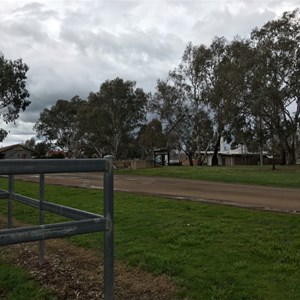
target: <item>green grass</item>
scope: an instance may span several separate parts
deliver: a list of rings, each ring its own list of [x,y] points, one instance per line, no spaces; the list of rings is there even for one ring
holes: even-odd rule
[[[0,250],[0,299],[14,300],[18,300],[31,299],[37,300],[56,299],[50,292],[40,288],[36,282],[34,282],[26,272],[20,268],[15,266],[10,263],[13,259],[13,255],[9,251],[7,248],[3,247]]]
[[[125,193],[115,193],[115,244],[116,258],[130,265],[139,267],[154,274],[168,274],[179,285],[179,298],[198,299],[300,299],[300,219],[298,215],[292,215],[248,210],[239,208],[228,207],[154,197],[141,196]],[[95,212],[101,211],[101,191],[55,186],[46,186],[46,199],[67,205]],[[89,234],[70,238],[73,243],[89,248],[102,249],[101,244],[102,234]],[[14,207],[14,216],[19,220],[32,223],[38,223],[38,211],[16,203]],[[30,183],[24,183],[16,182],[16,191],[34,197],[38,196],[37,185]],[[62,217],[46,214],[47,223],[61,221]],[[0,207],[2,212],[6,212],[5,204],[2,200]]]
[[[272,166],[235,166],[231,167],[227,166],[216,166],[212,167],[206,166],[196,166],[192,167],[188,166],[183,166],[181,167],[168,167],[152,168],[132,170],[133,169],[120,169],[116,171],[116,174],[149,176],[172,177],[199,180],[203,180],[223,182],[232,183],[251,184],[271,186],[300,188],[300,166],[276,166],[276,170],[272,170]]]

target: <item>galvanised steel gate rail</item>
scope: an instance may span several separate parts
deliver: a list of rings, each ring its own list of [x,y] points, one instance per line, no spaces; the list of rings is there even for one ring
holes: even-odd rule
[[[0,175],[8,175],[9,180],[8,191],[0,190],[0,199],[8,199],[8,229],[4,229],[0,230],[0,245],[7,245],[26,242],[39,241],[39,261],[41,265],[44,263],[44,240],[49,239],[87,233],[104,231],[104,299],[107,300],[113,299],[114,281],[114,220],[113,197],[113,164],[112,159],[71,159],[67,160],[57,159],[52,159],[48,160],[0,160]],[[44,194],[45,174],[56,173],[93,172],[104,172],[103,180],[104,193],[104,216],[60,205],[46,201]],[[18,201],[39,209],[40,215],[39,220],[40,225],[27,227],[16,228],[12,228],[12,213],[14,200]],[[20,174],[40,174],[40,183],[39,200],[34,199],[14,193],[14,176]],[[48,211],[75,220],[67,222],[51,224],[44,224],[44,211]]]

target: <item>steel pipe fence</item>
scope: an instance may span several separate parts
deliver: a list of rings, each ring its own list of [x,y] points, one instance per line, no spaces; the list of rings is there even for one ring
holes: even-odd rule
[[[0,245],[8,245],[27,242],[39,241],[39,262],[41,266],[44,262],[45,240],[100,231],[104,233],[104,299],[107,300],[113,299],[114,287],[114,221],[113,184],[113,160],[109,158],[107,159],[73,159],[63,160],[59,159],[43,160],[4,160],[0,161],[0,175],[8,175],[8,191],[0,190],[0,199],[7,199],[7,203],[8,217],[7,222],[8,228],[0,230]],[[45,198],[45,174],[54,173],[74,173],[77,172],[103,172],[103,193],[104,197],[103,202],[103,215],[96,214],[65,206],[46,201]],[[17,201],[35,208],[39,208],[39,224],[41,225],[17,228],[13,228],[13,201]],[[14,193],[14,175],[19,175],[21,174],[40,174],[39,187],[39,200]],[[67,222],[51,224],[44,224],[44,212],[47,211],[75,220]]]

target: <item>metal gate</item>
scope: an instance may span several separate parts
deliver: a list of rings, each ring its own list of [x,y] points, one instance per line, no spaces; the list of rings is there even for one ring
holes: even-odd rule
[[[113,164],[112,159],[67,159],[29,160],[4,160],[0,161],[0,175],[8,175],[8,191],[0,190],[0,199],[7,199],[8,205],[8,229],[4,229],[0,230],[0,245],[8,245],[26,242],[39,241],[39,264],[44,264],[44,240],[49,239],[87,233],[104,231],[104,299],[107,300],[113,299],[114,281],[114,219],[113,196]],[[53,203],[46,201],[44,193],[45,174],[54,173],[74,173],[77,172],[103,172],[104,203],[103,215],[100,215]],[[13,228],[12,223],[13,201],[15,200],[39,209],[39,225],[35,226],[17,228]],[[39,174],[40,180],[39,200],[34,199],[18,194],[14,193],[14,175],[20,174]],[[44,211],[48,211],[75,220],[67,222],[50,224],[44,224]]]

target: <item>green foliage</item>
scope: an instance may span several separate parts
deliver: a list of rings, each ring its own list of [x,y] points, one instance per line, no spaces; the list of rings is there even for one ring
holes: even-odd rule
[[[153,111],[159,114],[161,120],[166,122],[166,135],[169,147],[171,146],[176,149],[183,150],[189,158],[191,163],[196,151],[200,151],[209,147],[213,136],[213,130],[212,125],[204,99],[207,87],[209,72],[209,65],[211,57],[210,51],[206,46],[202,45],[198,47],[189,43],[186,48],[179,66],[170,72],[166,80],[158,80],[155,94],[152,100],[151,107]]]
[[[116,258],[126,262],[131,265],[140,267],[155,274],[168,274],[176,281],[180,289],[179,296],[183,299],[246,299],[298,299],[300,295],[300,255],[298,255],[300,247],[300,221],[298,215],[292,215],[254,211],[244,209],[151,197],[122,193],[115,193],[115,242]],[[101,202],[102,193],[98,191],[85,189],[47,186],[46,199],[74,207],[99,213],[102,209]],[[33,209],[15,203],[14,208],[14,216],[23,221],[38,223],[38,212],[32,214]],[[99,249],[100,245],[101,234],[91,235],[73,236],[72,241],[82,246]],[[28,183],[16,183],[16,190],[33,197],[38,195],[37,184]],[[47,222],[61,222],[63,218],[46,213]],[[1,210],[5,204],[1,202]]]
[[[33,151],[34,151],[36,143],[34,138],[30,138],[32,139],[29,139],[24,142],[24,146],[29,149]]]
[[[50,151],[50,144],[45,142],[40,142],[36,144],[34,148],[35,154],[37,157],[38,158],[45,158],[48,151],[49,149]]]
[[[50,141],[56,141],[57,145],[68,150],[71,156],[78,157],[84,148],[85,156],[102,157],[107,154],[111,154],[117,159],[135,158],[139,156],[145,157],[150,156],[153,148],[163,145],[171,150],[184,151],[192,165],[194,159],[198,159],[202,150],[214,150],[212,164],[217,166],[221,139],[238,144],[246,145],[249,152],[269,151],[274,156],[281,157],[282,164],[296,164],[297,147],[299,152],[299,128],[300,108],[299,93],[300,79],[299,34],[300,28],[299,15],[300,9],[282,14],[281,18],[268,22],[260,28],[253,29],[248,40],[237,37],[230,42],[223,37],[216,37],[209,46],[188,43],[177,67],[170,71],[165,79],[157,81],[156,92],[151,97],[139,88],[135,88],[136,83],[117,78],[103,82],[98,92],[91,92],[86,102],[81,101],[76,97],[70,101],[60,100],[50,109],[44,110],[35,126],[37,133]],[[152,119],[148,125],[144,125],[147,105],[161,120]],[[6,133],[0,130],[0,140]],[[139,136],[137,131],[143,123]],[[165,123],[161,129],[159,122]]]
[[[166,138],[164,134],[163,135],[162,125],[160,121],[156,119],[151,120],[147,125],[143,125],[140,130],[137,138],[138,142],[142,149],[144,159],[148,158],[152,159],[154,154],[153,153],[154,149],[166,147]]]
[[[263,123],[266,130],[271,136],[273,147],[275,142],[283,153],[283,163],[291,164],[295,164],[295,152],[298,135],[300,110],[299,93],[300,68],[299,53],[300,42],[298,33],[300,30],[300,9],[289,12],[285,12],[280,19],[274,20],[267,23],[261,28],[253,30],[251,36],[252,42],[256,50],[256,58],[254,61],[253,70],[252,91],[253,99],[252,112],[256,109],[255,116],[259,116]]]
[[[29,93],[26,88],[26,74],[28,70],[28,66],[21,61],[23,60],[19,59],[14,61],[5,59],[2,53],[0,52],[0,115],[5,123],[14,122],[19,116],[20,110],[24,111],[30,103],[30,101],[26,99],[29,97]],[[6,137],[7,133],[5,130],[1,129],[0,132],[0,142]]]
[[[268,22],[261,28],[253,30],[249,39],[236,38],[232,41],[228,41],[223,37],[218,37],[214,39],[209,47],[203,45],[195,46],[189,43],[184,52],[180,63],[174,70],[170,71],[166,80],[158,80],[155,94],[153,98],[152,108],[167,125],[167,130],[172,129],[182,150],[185,151],[190,160],[202,150],[213,148],[214,154],[212,161],[213,166],[218,164],[217,154],[220,148],[220,141],[222,137],[230,140],[234,139],[235,144],[243,144],[253,151],[271,150],[275,153],[275,147],[279,149],[283,164],[295,164],[298,136],[300,111],[299,90],[300,71],[299,54],[300,41],[298,32],[300,31],[299,10],[283,13],[281,18]],[[198,118],[199,114],[206,115],[206,118]]]
[[[39,120],[35,123],[34,129],[37,133],[40,138],[42,137],[46,139],[47,142],[54,143],[54,145],[59,147],[67,151],[70,157],[80,157],[82,144],[81,135],[79,128],[78,112],[84,102],[78,96],[74,96],[70,101],[64,100],[59,100],[49,109],[45,108],[41,114]]]
[[[88,101],[81,111],[81,121],[80,125],[84,135],[85,140],[92,146],[100,157],[106,154],[111,154],[117,159],[126,157],[127,143],[134,131],[145,118],[146,113],[145,108],[147,101],[147,96],[141,88],[135,88],[136,83],[133,81],[125,81],[119,77],[113,80],[108,80],[101,84],[99,91],[96,93],[91,92],[88,98]]]

